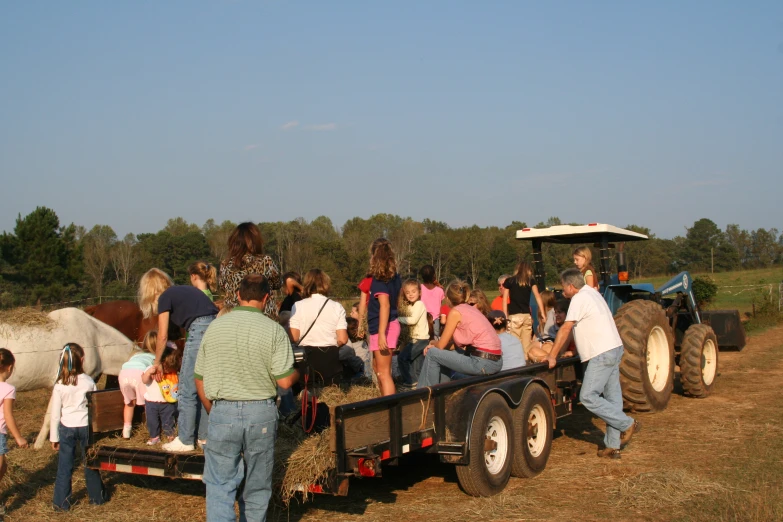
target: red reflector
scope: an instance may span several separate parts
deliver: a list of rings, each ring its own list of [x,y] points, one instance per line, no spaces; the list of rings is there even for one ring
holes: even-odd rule
[[[597,226],[598,223],[591,223],[589,224],[587,225],[589,226]]]
[[[522,231],[525,232],[532,230],[529,228],[523,228]]]
[[[423,439],[421,443],[421,447],[423,448],[431,446],[433,444],[433,440],[432,437],[428,437],[428,438]]]
[[[381,455],[381,460],[385,460],[390,458],[390,451],[388,450],[384,450]]]
[[[116,471],[116,464],[109,463],[105,462],[101,462],[100,464],[100,468],[101,470],[112,471]]]
[[[136,466],[131,466],[131,472],[135,474],[148,474],[148,467]]]
[[[375,468],[375,463],[373,459],[367,459],[361,458],[358,462],[358,469],[361,476],[368,477],[373,477],[376,475]]]
[[[315,484],[313,484],[308,486],[308,491],[311,493],[323,493],[323,487],[319,485]]]

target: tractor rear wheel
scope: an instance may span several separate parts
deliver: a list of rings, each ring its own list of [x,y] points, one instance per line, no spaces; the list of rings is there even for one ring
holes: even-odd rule
[[[711,393],[718,370],[718,345],[717,338],[711,327],[705,324],[693,324],[686,331],[682,341],[680,359],[681,382],[685,393],[693,397],[702,398],[706,397]]]
[[[672,394],[675,364],[674,359],[674,339],[669,322],[662,307],[653,301],[641,300],[634,300],[623,305],[615,316],[615,321],[624,346],[624,353],[620,368],[620,377],[625,407],[637,412],[660,411],[666,408]]]

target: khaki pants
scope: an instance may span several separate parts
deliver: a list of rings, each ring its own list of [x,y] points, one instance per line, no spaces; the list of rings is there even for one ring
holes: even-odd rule
[[[529,353],[533,345],[533,325],[532,316],[529,314],[513,314],[509,316],[509,324],[508,329],[510,333],[519,338],[524,350],[526,360],[530,361]]]

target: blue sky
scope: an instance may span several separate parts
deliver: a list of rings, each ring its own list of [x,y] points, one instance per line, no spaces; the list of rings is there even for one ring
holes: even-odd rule
[[[350,218],[383,212],[445,221],[451,225],[506,225],[515,219],[532,224],[556,215],[565,221],[646,225],[661,237],[674,237],[702,216],[751,229],[783,226],[783,2],[570,2],[150,1],[132,2],[24,0],[0,5],[0,230],[13,230],[15,217],[42,205],[54,208],[63,223],[111,225],[118,233],[159,231],[175,215],[202,225],[207,219],[272,221],[328,215],[338,227]]]

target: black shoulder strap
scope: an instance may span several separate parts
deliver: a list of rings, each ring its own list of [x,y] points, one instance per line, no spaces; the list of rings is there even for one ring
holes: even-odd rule
[[[322,311],[330,300],[327,298],[316,316],[316,317],[307,330],[300,338],[297,344],[300,344],[312,328],[316,322]]]

